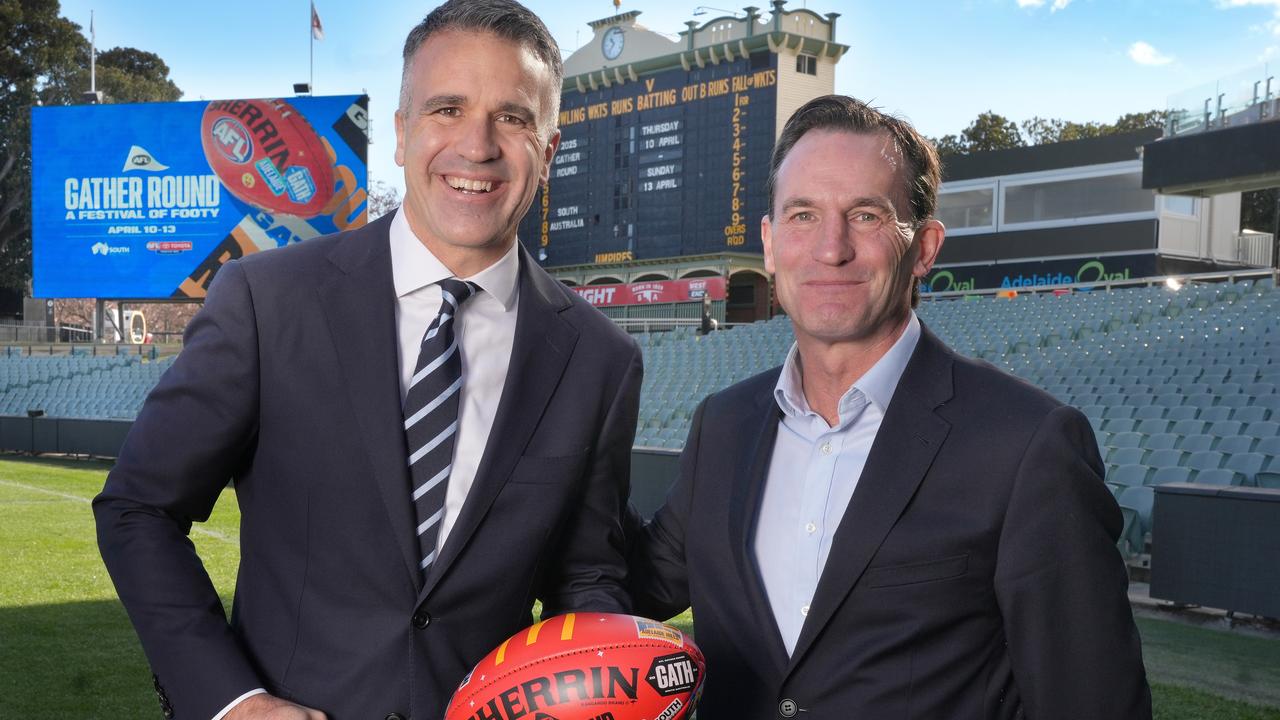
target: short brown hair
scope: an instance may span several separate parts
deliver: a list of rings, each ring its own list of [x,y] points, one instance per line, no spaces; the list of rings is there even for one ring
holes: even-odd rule
[[[825,95],[811,100],[800,108],[787,120],[773,151],[767,182],[769,217],[773,218],[777,177],[779,168],[794,145],[807,133],[814,130],[834,130],[865,134],[885,132],[894,140],[906,163],[906,188],[912,215],[909,224],[916,230],[935,213],[941,174],[941,167],[938,155],[932,144],[906,121],[880,111],[852,97],[841,95]],[[914,286],[912,296],[912,307],[918,304],[918,286]]]

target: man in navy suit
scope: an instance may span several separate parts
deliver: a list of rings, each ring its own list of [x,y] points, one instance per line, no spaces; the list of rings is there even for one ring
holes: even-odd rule
[[[940,173],[936,152],[913,128],[848,97],[826,96],[807,103],[787,122],[774,151],[769,182],[770,214],[761,221],[767,269],[774,274],[779,301],[792,320],[796,341],[783,366],[712,395],[697,410],[682,457],[680,478],[636,545],[631,581],[637,612],[663,618],[691,607],[709,671],[699,715],[707,720],[889,718],[1121,720],[1151,717],[1150,698],[1126,589],[1127,575],[1114,545],[1122,524],[1118,507],[1102,481],[1103,467],[1090,427],[1081,413],[987,364],[959,356],[925,328],[913,313],[919,279],[930,272],[946,230],[933,216]]]
[[[531,605],[540,598],[547,614],[568,610],[628,611],[621,523],[642,371],[639,348],[613,324],[533,263],[516,241],[516,228],[547,172],[560,137],[555,127],[563,72],[558,47],[538,18],[511,0],[450,1],[431,13],[407,38],[395,158],[405,168],[406,198],[401,209],[362,228],[230,262],[219,272],[180,356],[146,402],[94,507],[103,557],[147,654],[166,718],[438,718],[463,675],[489,650],[530,621]],[[454,325],[461,367],[453,452],[440,476],[448,480],[439,513],[427,520],[414,513],[419,498],[406,431],[420,345],[438,316]],[[241,561],[231,622],[187,536],[192,523],[205,520],[230,479],[241,509]],[[457,289],[466,281],[476,294],[451,313],[442,284]],[[423,556],[422,532],[438,523],[439,537]]]

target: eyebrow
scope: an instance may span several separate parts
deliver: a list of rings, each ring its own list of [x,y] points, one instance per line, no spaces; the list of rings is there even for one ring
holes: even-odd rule
[[[879,196],[856,197],[851,204],[851,207],[873,207],[896,216],[896,209],[888,198]],[[819,203],[809,198],[801,197],[787,199],[781,207],[784,212],[795,208],[814,207]]]
[[[432,112],[441,108],[459,105],[465,105],[467,100],[466,96],[456,95],[438,95],[426,99],[422,102],[419,108],[419,114],[426,114]]]
[[[425,99],[419,107],[419,114],[428,114],[434,111],[445,107],[460,106],[466,106],[468,98],[462,95],[438,95]],[[497,112],[509,114],[519,117],[523,122],[532,123],[535,117],[532,109],[519,103],[507,101],[500,104]]]

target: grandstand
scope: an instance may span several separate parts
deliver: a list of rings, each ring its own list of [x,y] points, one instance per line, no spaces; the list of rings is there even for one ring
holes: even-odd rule
[[[146,363],[136,354],[102,357],[83,355],[36,357],[25,356],[23,347],[10,347],[0,361],[0,416],[25,416],[35,411],[50,417],[77,419],[131,420],[135,417],[143,402],[173,358]]]
[[[1150,528],[1155,485],[1173,482],[1280,487],[1280,297],[1273,276],[1224,282],[1188,284],[1175,290],[1168,284],[1083,292],[1021,294],[1011,298],[975,297],[925,301],[917,311],[926,324],[961,353],[984,359],[1049,391],[1064,402],[1080,408],[1092,423],[1107,466],[1107,481],[1126,514],[1126,541],[1133,552],[1140,552]],[[681,331],[640,335],[647,363],[636,446],[656,448],[682,448],[692,412],[704,395],[779,364],[792,340],[790,321],[783,317],[701,337]]]
[[[1003,297],[971,295],[927,300],[917,310],[925,323],[959,352],[991,362],[1081,409],[1093,425],[1107,468],[1107,481],[1126,515],[1126,539],[1130,549],[1139,552],[1150,529],[1155,486],[1171,482],[1280,487],[1280,293],[1271,274],[1245,279],[1027,293]],[[683,447],[693,411],[704,396],[780,364],[792,342],[791,322],[782,316],[700,336],[689,327],[637,334],[647,363],[635,446],[643,450],[674,451]],[[0,361],[0,416],[25,416],[36,409],[53,418],[131,419],[172,358],[147,363],[136,355],[105,357],[31,357],[12,347]]]

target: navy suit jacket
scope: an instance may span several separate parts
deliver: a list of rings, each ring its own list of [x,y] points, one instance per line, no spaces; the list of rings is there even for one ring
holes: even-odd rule
[[[698,643],[707,658],[707,683],[698,714],[705,720],[825,719],[1094,720],[1150,718],[1151,710],[1138,636],[1127,600],[1127,574],[1114,544],[1123,524],[1117,505],[1102,481],[1103,467],[1090,426],[1080,412],[988,365],[957,356],[925,328],[890,404],[841,523],[793,654],[785,651],[753,556],[753,530],[781,415],[772,395],[778,368],[708,397],[695,414],[676,484],[636,545],[632,585],[638,613],[666,618],[692,605]]]
[[[573,609],[626,612],[628,608],[621,516],[629,491],[629,466],[642,372],[640,351],[625,333],[521,254],[518,320],[509,372],[477,477],[426,582],[418,569],[400,392],[388,216],[362,228],[230,262],[219,271],[204,307],[187,331],[185,349],[148,398],[94,507],[101,552],[154,671],[166,715],[206,720],[243,692],[257,686],[340,718],[381,718],[392,711],[418,718],[439,718],[458,682],[483,655],[531,620],[531,603],[539,597],[547,614]],[[192,522],[205,520],[231,478],[241,510],[240,565],[231,623],[187,537]]]

